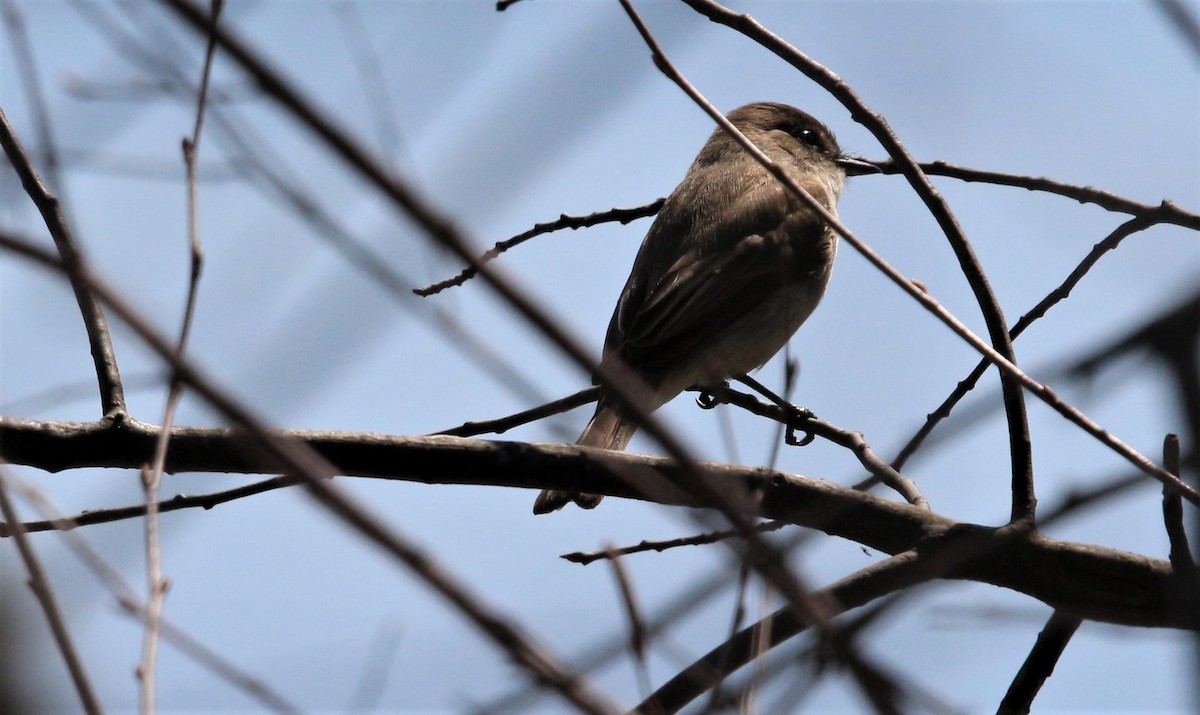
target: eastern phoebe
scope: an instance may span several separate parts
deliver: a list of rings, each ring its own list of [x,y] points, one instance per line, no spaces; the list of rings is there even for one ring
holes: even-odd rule
[[[682,182],[666,200],[642,244],[610,321],[601,364],[620,361],[650,388],[642,404],[653,411],[689,387],[715,385],[761,366],[780,350],[816,307],[829,279],[837,247],[837,234],[812,210],[769,173],[720,127],[707,140]],[[727,115],[733,125],[833,214],[847,174],[838,162],[843,157],[832,133],[812,116],[785,104],[763,102],[745,105]],[[592,418],[576,444],[616,450],[624,450],[636,428],[614,398],[602,395]],[[556,510],[571,501],[586,509],[596,507],[602,495],[543,490],[533,506],[536,515]]]

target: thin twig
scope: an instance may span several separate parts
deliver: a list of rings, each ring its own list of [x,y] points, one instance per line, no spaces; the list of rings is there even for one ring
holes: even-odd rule
[[[925,174],[952,178],[971,183],[982,183],[1026,189],[1030,191],[1050,193],[1072,199],[1082,204],[1093,204],[1111,212],[1140,216],[1155,215],[1158,221],[1200,231],[1200,214],[1188,211],[1167,200],[1155,205],[1138,202],[1111,192],[1093,187],[1071,184],[1048,178],[977,169],[940,161],[918,164]],[[865,160],[879,168],[881,174],[895,174],[901,171],[894,161],[877,161]]]
[[[109,332],[102,308],[88,290],[86,282],[81,279],[79,266],[82,258],[58,199],[44,183],[20,143],[4,111],[0,107],[0,145],[17,173],[25,190],[40,212],[58,251],[64,271],[70,282],[83,318],[99,387],[102,415],[117,420],[123,419],[126,413],[125,401],[119,372]]]
[[[621,595],[621,599],[629,625],[629,647],[634,657],[639,685],[642,691],[642,697],[648,696],[651,691],[649,674],[647,666],[647,648],[648,640],[645,622],[635,596],[631,580],[620,556],[614,549],[610,548],[608,558]]]
[[[159,489],[162,480],[161,463],[158,469],[146,468],[140,471],[145,496],[146,514],[144,526],[146,557],[146,574],[148,595],[146,601],[142,655],[136,673],[139,684],[139,704],[141,715],[153,715],[156,711],[156,669],[159,639],[169,581],[162,574],[157,508]]]
[[[873,110],[839,76],[810,58],[747,15],[734,13],[712,0],[684,0],[688,5],[711,20],[740,32],[780,57],[822,87],[849,109],[853,118],[871,132],[897,164],[910,185],[925,204],[947,238],[983,315],[991,344],[984,343],[922,291],[889,266],[863,243],[849,234],[827,211],[810,197],[802,199],[817,210],[852,246],[963,337],[977,349],[983,348],[1015,370],[1015,356],[1003,313],[969,241],[946,202],[889,126],[884,117]],[[1007,422],[1011,456],[1012,521],[1034,521],[1036,501],[1033,477],[1031,444],[1022,384],[1032,388],[1032,382],[1005,368],[1001,373],[1001,385]],[[716,117],[720,115],[710,105],[704,108]],[[772,172],[778,177],[785,176],[780,169]],[[792,191],[804,192],[797,185]]]
[[[600,387],[594,386],[577,392],[566,397],[497,419],[482,421],[470,421],[456,427],[440,431],[432,434],[450,436],[467,437],[485,434],[502,434],[511,429],[553,415],[562,413],[597,400],[600,393]]]
[[[564,213],[555,221],[535,224],[532,228],[509,239],[497,243],[474,261],[474,265],[468,266],[455,276],[423,288],[413,289],[413,293],[423,297],[431,296],[448,288],[461,285],[476,275],[478,271],[477,265],[481,265],[493,260],[508,250],[536,236],[568,228],[574,230],[610,222],[619,222],[624,225],[638,219],[654,215],[661,209],[666,199],[661,198],[649,204],[629,209],[614,208],[606,211],[597,212],[584,216],[571,216]]]
[[[650,551],[661,552],[677,547],[709,544],[740,536],[740,532],[733,530],[710,532],[693,536],[661,541],[644,540],[637,545],[619,548],[609,547],[599,552],[573,552],[561,555],[560,558],[583,565],[587,565],[595,561]],[[755,526],[759,533],[773,532],[787,526],[788,522],[778,521],[771,521]]]
[[[0,509],[6,522],[13,526],[13,536],[29,576],[28,585],[36,597],[46,617],[57,646],[65,662],[84,711],[92,715],[99,715],[102,711],[84,667],[75,648],[50,584],[30,543],[20,525],[20,520],[8,494],[9,475],[7,469],[0,465]]]
[[[152,469],[143,470],[146,511],[145,527],[147,556],[148,608],[141,663],[138,672],[141,689],[141,710],[144,715],[152,715],[156,710],[156,668],[159,633],[169,582],[162,576],[157,507],[170,436],[179,402],[183,394],[183,383],[173,374],[168,390],[161,436],[156,445]],[[203,249],[199,232],[199,217],[196,176],[198,151],[202,132],[216,42],[210,34],[202,68],[192,135],[183,140],[182,147],[186,175],[188,234],[190,253],[190,268],[186,301],[175,354],[181,359],[185,353],[194,316],[203,261]],[[211,25],[215,28],[224,6],[224,0],[211,0]]]
[[[1063,652],[1082,621],[1075,616],[1056,610],[1050,617],[1029,654],[1014,678],[998,710],[998,715],[1023,715],[1030,712],[1031,705],[1038,692],[1052,673]]]
[[[843,429],[827,421],[799,412],[792,405],[765,402],[753,396],[724,385],[705,390],[717,401],[737,406],[755,414],[769,418],[796,429],[820,436],[851,451],[862,465],[877,479],[892,488],[909,503],[926,510],[930,509],[928,502],[914,482],[889,465],[873,451],[861,433]],[[762,391],[771,392],[751,379]],[[744,375],[738,379],[750,379]]]

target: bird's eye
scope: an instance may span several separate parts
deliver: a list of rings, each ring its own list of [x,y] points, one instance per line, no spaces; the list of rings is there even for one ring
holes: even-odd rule
[[[821,138],[817,132],[811,129],[801,129],[797,134],[797,138],[802,142],[818,150],[825,150]]]

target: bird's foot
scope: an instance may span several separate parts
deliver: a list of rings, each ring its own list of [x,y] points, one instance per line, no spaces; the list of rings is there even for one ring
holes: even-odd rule
[[[806,446],[814,441],[816,434],[811,431],[796,427],[799,422],[815,419],[816,415],[809,409],[788,403],[788,409],[792,413],[788,421],[785,437],[785,443],[791,446]],[[796,433],[798,429],[803,433],[803,437],[797,437]]]

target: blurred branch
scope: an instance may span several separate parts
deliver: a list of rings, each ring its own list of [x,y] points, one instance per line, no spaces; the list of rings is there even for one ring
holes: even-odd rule
[[[551,688],[583,712],[597,714],[614,712],[615,705],[594,691],[592,685],[485,603],[456,578],[400,534],[329,482],[336,472],[331,464],[301,441],[287,439],[279,432],[271,431],[245,407],[210,382],[117,293],[89,271],[87,264],[78,261],[73,268],[83,284],[120,319],[186,384],[237,429],[239,454],[243,457],[276,465],[268,471],[284,472],[298,479],[315,499],[339,519],[419,577],[479,630],[483,635],[529,673],[535,683]],[[0,231],[0,246],[44,268],[64,272],[63,261],[39,247]],[[105,425],[119,433],[134,420],[104,420],[90,426]],[[0,458],[9,454],[12,445],[0,436]],[[144,440],[140,444],[143,456],[149,449]]]
[[[1030,712],[1031,705],[1038,692],[1052,673],[1065,648],[1081,623],[1080,619],[1056,609],[1039,635],[1034,646],[1015,677],[1002,701],[998,711],[999,715],[1023,715]]]
[[[749,496],[720,491],[705,480],[704,473],[686,446],[642,405],[643,390],[637,389],[638,379],[620,365],[598,365],[589,353],[533,297],[484,264],[477,263],[465,236],[443,215],[379,163],[352,135],[339,129],[334,122],[228,29],[214,28],[212,34],[233,62],[254,78],[265,94],[311,131],[356,174],[379,190],[397,211],[417,223],[432,242],[448,250],[473,267],[500,298],[535,327],[568,358],[580,368],[593,375],[638,426],[685,469],[677,478],[677,486],[696,493],[704,504],[717,510],[743,535],[744,547],[752,553],[751,563],[799,610],[818,622],[822,632],[828,627],[820,613],[812,612],[804,586],[797,574],[783,565],[783,559],[753,531],[752,524],[745,519],[740,502]],[[160,0],[198,33],[207,29],[204,14],[188,0]]]
[[[28,584],[47,619],[57,647],[65,662],[84,711],[91,715],[99,715],[102,711],[82,662],[74,645],[52,588],[28,539],[8,493],[8,471],[0,466],[0,511],[8,525],[15,525],[11,532],[29,577]]]
[[[119,372],[103,310],[81,276],[81,256],[58,200],[46,186],[21,145],[4,111],[0,107],[0,144],[28,194],[40,212],[57,249],[63,269],[70,282],[82,314],[97,377],[103,416],[120,421],[126,414],[125,400]]]
[[[760,621],[745,628],[674,676],[635,709],[641,713],[675,713],[756,656]],[[930,577],[915,551],[905,551],[860,571],[816,592],[812,596],[827,603],[833,614],[837,615],[899,590],[910,587]],[[807,629],[785,609],[769,615],[771,626],[767,640],[768,647],[774,647]]]
[[[244,693],[270,712],[291,714],[299,711],[255,677],[239,669],[228,660],[213,651],[178,626],[163,619],[159,624],[163,638],[196,663]],[[78,534],[62,533],[63,542],[110,592],[123,612],[145,624],[149,617],[147,605],[140,600],[132,585]],[[61,516],[58,510],[42,492],[28,483],[14,480],[13,487],[60,532],[69,532],[78,525]]]
[[[1169,540],[1169,560],[1176,573],[1195,581],[1197,577],[1197,565],[1191,553],[1184,521],[1182,503],[1179,496],[1164,490],[1162,509],[1165,529]],[[1178,436],[1174,434],[1168,434],[1164,441],[1164,467],[1178,475],[1180,471],[1180,448]]]
[[[0,13],[3,17],[3,23],[13,49],[13,55],[17,68],[15,75],[21,83],[33,114],[37,145],[41,153],[42,168],[51,190],[56,193],[62,203],[66,205],[65,194],[66,188],[60,171],[62,164],[58,145],[54,137],[53,126],[37,66],[35,53],[30,42],[28,29],[21,11],[13,0],[4,0],[0,5]]]
[[[609,558],[614,578],[617,583],[625,614],[629,623],[629,648],[633,656],[639,684],[642,690],[642,697],[650,693],[650,678],[647,664],[648,630],[636,597],[630,577],[624,566],[621,555],[615,550],[609,549]]]
[[[814,528],[892,555],[913,548],[953,548],[963,559],[941,577],[979,581],[1019,591],[1092,620],[1133,625],[1200,629],[1200,612],[1171,603],[1167,595],[1175,580],[1169,563],[1101,547],[1051,540],[1011,527],[993,528],[956,521],[924,510],[819,480],[758,468],[707,463],[702,465],[710,482],[730,492],[761,492],[760,504],[754,515]],[[464,484],[542,489],[584,489],[594,493],[694,507],[702,504],[675,485],[683,469],[671,459],[626,453],[612,453],[566,445],[548,445],[470,440],[448,437],[404,437],[373,434],[302,431],[268,431],[270,442],[294,444],[331,463],[330,473],[434,484]],[[103,423],[48,422],[0,418],[0,458],[49,471],[81,467],[137,467],[157,435],[157,428],[133,420],[117,428]],[[268,473],[286,471],[280,457],[250,449],[255,439],[239,429],[175,428],[166,468],[170,472]],[[636,489],[615,475],[616,470],[635,475],[640,484]],[[12,527],[6,524],[0,534],[7,535]]]
[[[1160,8],[1172,26],[1179,34],[1196,60],[1200,62],[1200,21],[1197,17],[1194,7],[1189,6],[1184,0],[1156,0],[1155,4]]]
[[[666,199],[661,198],[643,206],[627,209],[615,208],[582,216],[570,216],[564,213],[555,221],[535,224],[532,228],[507,240],[499,242],[475,260],[475,264],[480,265],[490,262],[508,250],[536,236],[568,228],[574,230],[616,221],[624,225],[638,219],[655,215],[661,208]],[[455,276],[423,288],[412,289],[414,293],[423,297],[431,296],[448,288],[461,285],[476,275],[478,270],[474,264],[464,269]]]

